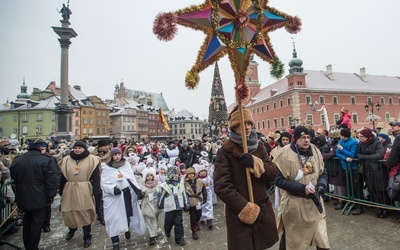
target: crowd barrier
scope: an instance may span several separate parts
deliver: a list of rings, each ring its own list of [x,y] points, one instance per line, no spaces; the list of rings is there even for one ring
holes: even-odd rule
[[[328,171],[328,175],[329,191],[325,194],[330,197],[346,202],[340,213],[348,215],[353,208],[357,205],[397,211],[400,211],[400,207],[396,207],[394,201],[389,198],[387,191],[389,176],[389,170],[386,164],[386,160],[373,161],[372,168],[370,162],[360,161],[357,159],[353,159],[353,162],[346,162],[346,169],[341,168],[341,160],[336,157],[325,160],[325,167]]]
[[[10,197],[14,196],[12,189],[12,181],[7,181],[4,185],[0,185],[0,241],[0,246],[5,244],[10,246],[16,249],[22,249],[22,248],[8,241],[3,238],[5,233],[11,229],[16,224],[18,216],[18,210],[17,206],[10,201]]]

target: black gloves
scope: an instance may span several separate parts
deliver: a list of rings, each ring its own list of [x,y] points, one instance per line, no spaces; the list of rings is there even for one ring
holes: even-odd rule
[[[316,187],[316,191],[318,191],[319,195],[323,195],[326,191],[324,187],[320,185]]]
[[[188,212],[189,210],[187,206],[184,206],[183,209],[184,212]]]
[[[322,205],[320,199],[320,194],[317,190],[316,188],[316,191],[312,194],[309,195],[312,201],[313,201],[317,208],[319,212],[320,213],[321,213],[322,215],[323,211]]]
[[[240,159],[240,163],[243,167],[248,168],[253,168],[254,160],[252,154],[248,153],[244,153],[240,156],[239,161]]]
[[[116,186],[114,188],[114,195],[120,195],[122,193],[120,189]]]

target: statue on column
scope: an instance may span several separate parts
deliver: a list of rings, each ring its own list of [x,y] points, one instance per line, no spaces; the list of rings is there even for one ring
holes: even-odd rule
[[[62,14],[62,16],[63,20],[64,20],[68,21],[70,18],[70,16],[72,13],[68,6],[64,6],[66,5],[64,3],[63,6],[60,11],[57,11]]]

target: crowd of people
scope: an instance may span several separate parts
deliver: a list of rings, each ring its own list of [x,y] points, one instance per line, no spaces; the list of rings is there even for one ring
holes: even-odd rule
[[[391,122],[389,131],[377,131],[366,128],[354,129],[346,115],[350,111],[342,109],[343,116],[332,131],[320,129],[316,131],[307,124],[292,127],[266,135],[255,132],[251,111],[243,109],[244,125],[240,124],[239,112],[237,106],[229,116],[230,133],[228,137],[209,138],[207,134],[203,134],[202,138],[128,143],[103,139],[95,142],[83,141],[49,143],[40,139],[28,140],[27,145],[18,150],[18,155],[8,156],[9,152],[7,142],[0,145],[1,159],[0,163],[1,185],[12,179],[15,187],[10,192],[9,202],[16,203],[24,215],[22,220],[25,249],[38,249],[41,233],[50,231],[51,205],[57,192],[60,196],[60,212],[68,230],[64,240],[70,241],[78,229],[83,228],[83,248],[91,246],[91,225],[97,220],[104,226],[114,250],[119,248],[121,234],[129,241],[133,230],[136,234],[149,234],[149,245],[170,240],[173,230],[173,240],[182,247],[185,243],[183,220],[183,212],[188,212],[190,219],[190,231],[194,240],[199,239],[200,225],[213,230],[213,207],[217,202],[217,196],[225,205],[228,249],[265,249],[274,245],[280,238],[279,249],[305,249],[309,246],[315,246],[319,249],[330,249],[326,225],[325,192],[330,192],[342,198],[349,194],[346,179],[352,180],[354,198],[365,199],[367,188],[369,200],[383,205],[394,204],[400,208],[400,197],[389,197],[386,189],[389,178],[400,171],[400,122]],[[380,207],[375,214],[377,218],[388,218],[390,211]],[[271,202],[267,190],[275,186],[275,206]],[[346,200],[338,198],[335,209],[343,209]],[[352,213],[358,215],[364,212],[362,205],[357,205]],[[274,206],[278,214],[275,219]],[[400,212],[396,217],[400,223]],[[385,159],[385,165],[378,162]],[[351,178],[345,178],[350,172]]]

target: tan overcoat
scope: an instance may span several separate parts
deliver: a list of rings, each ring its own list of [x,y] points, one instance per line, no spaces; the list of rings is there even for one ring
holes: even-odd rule
[[[286,237],[286,250],[294,249],[299,250],[304,249],[308,249],[310,245],[328,249],[330,248],[327,233],[326,220],[326,216],[323,199],[320,199],[323,207],[323,214],[319,213],[316,206],[311,199],[308,199],[290,195],[285,191],[282,192],[280,207],[281,209],[278,215],[277,222],[279,232],[285,231]],[[313,168],[313,173],[305,174],[299,180],[295,180],[299,173],[303,169],[297,153],[293,151],[289,145],[282,148],[278,155],[276,155],[273,161],[286,179],[307,185],[311,182],[316,187],[317,181],[324,169],[324,164],[322,156],[317,147],[311,144],[313,156],[310,156],[308,160],[311,164]]]
[[[71,228],[80,228],[86,225],[92,224],[96,220],[95,201],[93,195],[93,187],[91,183],[90,178],[93,172],[100,164],[100,158],[90,154],[89,156],[79,161],[79,164],[73,159],[68,156],[64,158],[61,164],[61,169],[62,173],[67,180],[62,193],[61,204],[61,211],[65,225]],[[74,174],[74,169],[79,166],[79,174]]]

